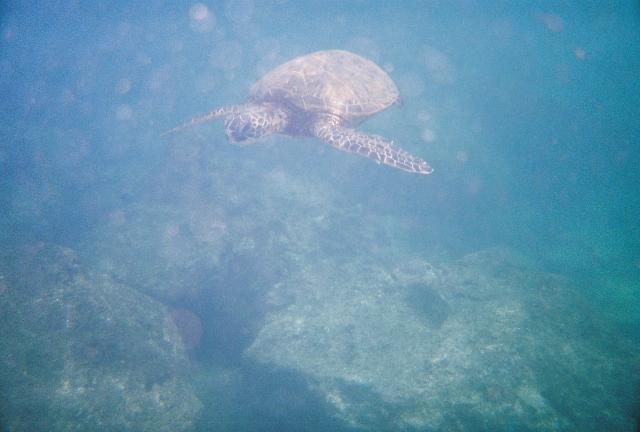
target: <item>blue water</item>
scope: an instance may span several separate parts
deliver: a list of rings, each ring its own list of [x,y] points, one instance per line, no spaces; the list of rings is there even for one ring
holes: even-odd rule
[[[590,2],[352,1],[231,0],[173,5],[157,1],[94,4],[73,2],[4,2],[0,7],[0,307],[0,352],[0,430],[105,430],[214,430],[584,430],[585,423],[597,430],[633,430],[639,412],[637,372],[640,356],[634,347],[640,340],[640,161],[640,8],[636,1]],[[235,146],[226,141],[222,120],[161,138],[160,133],[212,108],[246,101],[251,84],[277,65],[298,56],[325,49],[346,49],[378,63],[398,85],[403,102],[368,119],[358,129],[386,137],[435,168],[428,177],[402,172],[306,138],[275,136],[254,144]],[[424,333],[462,352],[467,345],[445,330],[468,307],[455,302],[469,297],[485,306],[500,298],[496,318],[513,299],[526,311],[519,326],[559,329],[569,313],[572,328],[562,335],[541,330],[531,341],[567,348],[553,367],[554,350],[538,355],[529,347],[520,364],[486,369],[486,377],[451,388],[445,402],[432,401],[444,394],[401,375],[433,373],[414,362],[401,367],[390,351],[422,352],[411,339],[393,344],[398,326],[415,335]],[[150,423],[144,396],[153,393],[189,394],[190,408],[162,407],[177,423]],[[166,325],[178,332],[178,353],[158,359],[140,348],[147,341],[174,340],[154,326]],[[485,262],[476,254],[499,249],[527,263],[517,275],[501,267],[502,251]],[[374,370],[375,356],[399,377],[396,389]],[[559,388],[564,366],[576,387],[564,404]],[[492,287],[513,284],[523,289],[473,293],[463,286]],[[378,295],[391,306],[356,315]],[[410,302],[421,320],[392,318]],[[523,363],[537,378],[535,392],[520,373]],[[330,338],[341,355],[315,353]],[[94,289],[80,289],[73,278],[79,271]],[[423,294],[402,291],[417,279],[425,288]],[[81,386],[89,402],[84,405],[70,395]],[[511,349],[505,334],[496,336],[496,345]],[[398,358],[423,359],[422,355],[398,352]],[[424,263],[435,266],[432,280]]]

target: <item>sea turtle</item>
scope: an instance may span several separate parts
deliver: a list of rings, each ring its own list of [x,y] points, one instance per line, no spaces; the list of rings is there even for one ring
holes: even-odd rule
[[[223,117],[226,135],[231,142],[252,141],[258,138],[276,133],[292,136],[313,136],[338,149],[358,154],[402,170],[422,174],[430,174],[433,170],[427,162],[410,154],[383,137],[361,133],[353,128],[367,118],[399,101],[398,89],[387,73],[370,60],[344,50],[329,50],[316,52],[293,59],[275,68],[252,86],[248,103],[221,107],[192,119],[181,125],[167,131],[163,135]]]

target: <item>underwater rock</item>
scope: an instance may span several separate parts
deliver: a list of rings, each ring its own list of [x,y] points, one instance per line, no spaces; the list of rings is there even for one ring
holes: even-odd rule
[[[205,288],[219,268],[220,257],[225,246],[227,227],[223,212],[216,207],[189,208],[151,203],[135,204],[113,211],[82,248],[82,255],[88,257],[94,267],[109,274],[116,280],[161,300],[174,301],[181,298],[197,296],[201,290]]]
[[[0,255],[0,275],[4,289],[0,295],[0,423],[9,430],[29,430],[66,431],[70,430],[167,431],[188,431],[200,413],[201,405],[186,378],[188,363],[179,334],[164,306],[147,296],[113,281],[106,276],[85,270],[72,249],[38,243]]]
[[[396,265],[355,258],[338,263],[330,259],[309,264],[273,290],[283,291],[275,296],[290,298],[290,304],[273,309],[247,353],[258,362],[299,372],[304,376],[348,426],[379,430],[422,430],[439,431],[462,430],[498,431],[519,430],[632,430],[629,408],[637,381],[632,366],[638,354],[601,321],[567,280],[555,275],[535,272],[524,260],[504,249],[493,249],[469,255],[458,261],[439,265],[411,264],[415,270],[404,285],[396,273],[406,259]]]

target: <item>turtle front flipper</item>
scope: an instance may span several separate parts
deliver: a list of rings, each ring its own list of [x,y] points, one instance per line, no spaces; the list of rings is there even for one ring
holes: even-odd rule
[[[161,136],[164,136],[170,134],[205,123],[216,120],[220,117],[228,116],[226,115],[231,114],[237,114],[241,110],[240,106],[233,105],[231,106],[219,107],[207,113],[200,115],[189,120],[177,126],[162,133]]]
[[[370,158],[379,163],[383,163],[396,168],[406,171],[425,175],[433,172],[433,170],[426,161],[414,156],[382,137],[374,135],[367,135],[352,129],[333,124],[321,122],[314,126],[314,135],[326,143],[336,148]]]

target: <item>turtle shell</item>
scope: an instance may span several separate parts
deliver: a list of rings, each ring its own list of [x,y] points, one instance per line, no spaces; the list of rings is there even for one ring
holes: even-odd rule
[[[356,122],[383,110],[399,100],[399,93],[395,84],[386,72],[370,60],[349,52],[340,50],[328,50],[315,52],[289,61],[275,68],[251,87],[251,98],[255,101],[270,101],[283,103],[309,113],[330,113],[351,122]]]

